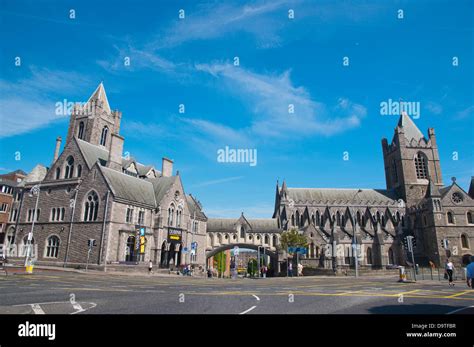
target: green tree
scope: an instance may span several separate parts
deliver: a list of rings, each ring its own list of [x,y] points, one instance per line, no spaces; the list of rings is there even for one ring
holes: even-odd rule
[[[308,241],[305,235],[300,234],[296,228],[292,228],[291,230],[285,231],[281,234],[281,237],[280,242],[282,246],[282,248],[286,250],[289,247],[307,247],[308,245]]]

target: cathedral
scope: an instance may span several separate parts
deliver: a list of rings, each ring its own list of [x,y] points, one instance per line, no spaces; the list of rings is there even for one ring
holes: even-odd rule
[[[473,254],[474,226],[474,178],[471,179],[469,191],[462,190],[454,177],[450,185],[443,185],[437,140],[434,129],[429,129],[426,138],[408,115],[403,113],[399,120],[390,143],[384,138],[382,144],[386,182],[386,189],[351,189],[291,188],[284,182],[276,187],[274,218],[278,220],[278,226],[284,230],[295,228],[306,235],[309,242],[307,258],[315,260],[315,266],[327,268],[341,268],[353,266],[356,253],[360,266],[368,268],[385,268],[391,265],[405,265],[415,259],[415,263],[425,267],[431,263],[442,267],[449,256],[457,266],[468,263],[469,256]],[[415,241],[414,257],[408,256],[404,246],[405,236],[413,236]]]
[[[60,151],[62,139],[57,137],[53,160],[49,168],[39,165],[24,179],[12,205],[10,221],[7,225],[5,242],[11,258],[24,258],[27,251],[33,246],[36,264],[75,267],[89,267],[101,269],[151,262],[163,268],[174,267],[185,264],[205,265],[206,217],[198,200],[193,196],[185,193],[179,172],[173,174],[173,161],[163,157],[161,172],[152,166],[140,163],[135,158],[123,155],[124,138],[120,134],[121,112],[111,109],[102,82],[85,104],[75,104],[71,113],[67,136],[62,153]]]

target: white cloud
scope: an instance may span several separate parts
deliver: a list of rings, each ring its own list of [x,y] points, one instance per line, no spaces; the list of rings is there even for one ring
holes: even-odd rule
[[[335,105],[331,107],[322,102],[315,101],[305,88],[294,86],[290,78],[290,71],[286,71],[280,75],[255,73],[240,67],[236,67],[230,64],[197,64],[196,69],[210,74],[226,84],[229,90],[248,103],[252,110],[254,115],[250,129],[250,133],[261,136],[272,137],[284,137],[293,135],[306,136],[315,134],[330,135],[342,132],[360,125],[360,121],[366,114],[366,108],[345,98],[340,98]],[[294,105],[294,114],[289,112],[290,105]]]
[[[242,179],[245,176],[236,176],[234,177],[230,177],[219,179],[207,181],[191,185],[191,187],[201,187],[215,185],[226,183]]]
[[[0,80],[0,138],[12,136],[28,132],[48,125],[54,122],[65,118],[66,115],[58,116],[55,112],[55,104],[62,101],[69,93],[76,94],[78,90],[86,86],[90,88],[91,84],[87,78],[74,72],[56,71],[32,67],[30,73],[30,77],[15,81]],[[74,102],[79,100],[67,100]]]

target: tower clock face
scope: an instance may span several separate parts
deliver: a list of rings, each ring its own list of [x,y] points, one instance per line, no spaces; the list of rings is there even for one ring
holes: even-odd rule
[[[463,197],[461,193],[457,192],[456,192],[452,194],[452,199],[454,203],[458,204],[462,202],[463,201]]]

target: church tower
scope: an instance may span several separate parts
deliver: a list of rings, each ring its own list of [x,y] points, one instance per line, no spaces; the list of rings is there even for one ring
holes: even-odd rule
[[[74,137],[88,142],[95,145],[102,146],[109,150],[112,142],[112,134],[119,134],[122,113],[118,111],[111,111],[103,83],[100,83],[95,91],[84,105],[75,105],[71,113],[70,120],[66,144]]]
[[[435,133],[433,128],[428,128],[428,138],[427,140],[406,112],[403,112],[395,129],[393,138],[390,145],[386,138],[382,139],[382,145],[387,189],[396,191],[397,197],[403,199],[409,208],[425,197],[431,181],[435,186],[439,188],[443,186],[438,150]]]

